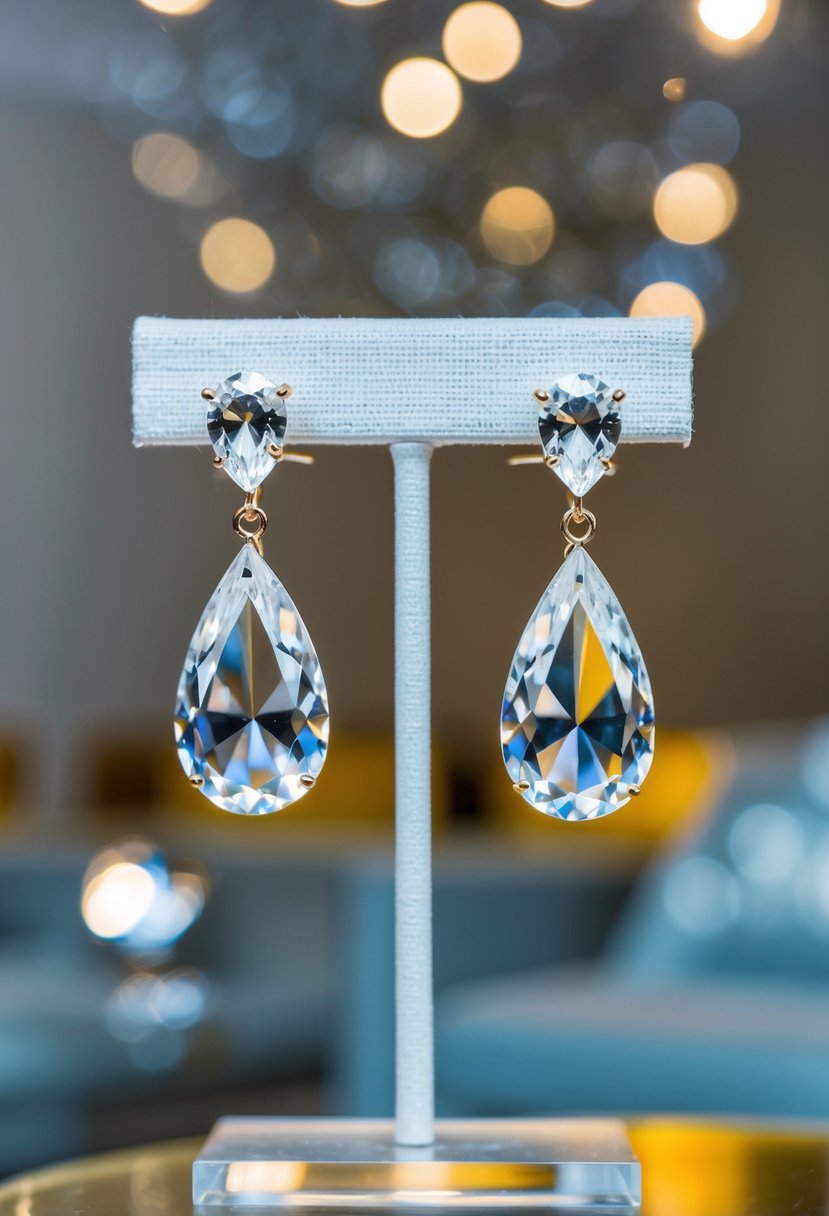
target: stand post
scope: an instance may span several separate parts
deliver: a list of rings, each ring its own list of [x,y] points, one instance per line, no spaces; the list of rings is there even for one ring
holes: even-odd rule
[[[391,444],[395,473],[395,700],[396,780],[395,931],[396,967],[396,1143],[407,1146],[425,1146],[434,1141],[434,1065],[431,878],[430,541],[429,483],[431,445],[413,442]]]

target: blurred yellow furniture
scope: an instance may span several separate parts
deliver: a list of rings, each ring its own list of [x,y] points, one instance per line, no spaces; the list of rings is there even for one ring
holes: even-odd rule
[[[24,742],[15,735],[4,735],[0,739],[0,820],[4,821],[9,818],[15,806],[20,800],[22,776],[25,769],[26,751]]]
[[[287,830],[308,837],[338,832],[391,834],[394,821],[394,745],[391,733],[337,733],[333,735],[322,776],[312,793],[278,814],[281,835]],[[171,733],[162,737],[116,734],[91,741],[86,755],[90,805],[110,818],[114,812],[142,807],[148,816],[159,812],[169,824],[174,818],[197,819],[200,824],[217,821],[238,828],[242,818],[222,812],[189,785],[179,762]],[[433,823],[438,831],[449,813],[450,783],[445,759],[439,748],[434,750],[432,760]]]
[[[657,1119],[632,1122],[628,1131],[643,1168],[643,1202],[640,1216],[782,1216],[787,1212],[803,1216],[824,1216],[829,1208],[829,1127],[757,1127]],[[188,1141],[136,1149],[68,1164],[30,1174],[0,1186],[0,1216],[66,1216],[74,1212],[89,1216],[192,1216],[189,1171],[200,1142]]]

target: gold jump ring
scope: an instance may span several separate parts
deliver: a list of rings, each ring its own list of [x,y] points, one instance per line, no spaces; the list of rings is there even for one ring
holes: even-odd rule
[[[566,554],[570,552],[572,548],[588,544],[593,538],[597,529],[597,523],[595,515],[583,506],[574,504],[565,513],[561,522],[561,530],[567,543]],[[571,527],[573,523],[585,525],[584,531],[580,534],[572,531]]]
[[[235,511],[233,517],[233,527],[238,536],[247,541],[258,542],[265,532],[268,522],[267,514],[262,507],[246,500],[246,503]]]

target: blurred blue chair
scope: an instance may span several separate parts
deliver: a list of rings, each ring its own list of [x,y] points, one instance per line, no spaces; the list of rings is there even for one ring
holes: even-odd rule
[[[756,729],[737,744],[738,772],[719,807],[648,871],[599,960],[588,968],[550,968],[458,987],[440,997],[437,1035],[439,1092],[444,1110],[472,1115],[630,1111],[670,1111],[828,1117],[829,1113],[829,727],[821,723],[796,742],[778,731]]]
[[[514,847],[502,839],[474,836],[467,843],[440,848],[435,855],[433,897],[434,939],[434,985],[437,998],[453,985],[482,977],[512,975],[530,967],[589,958],[599,950],[631,885],[631,863],[614,859],[561,858],[547,852]],[[339,874],[336,1017],[332,1024],[328,1068],[332,1108],[338,1113],[354,1116],[390,1115],[394,1105],[394,897],[392,857],[387,853],[345,858]]]

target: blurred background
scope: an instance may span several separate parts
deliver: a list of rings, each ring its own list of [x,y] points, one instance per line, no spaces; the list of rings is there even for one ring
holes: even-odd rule
[[[602,316],[691,314],[696,328],[696,436],[691,448],[623,446],[618,478],[596,492],[598,560],[626,608],[650,667],[661,732],[653,772],[637,805],[596,824],[549,823],[515,798],[500,760],[496,724],[505,674],[522,626],[560,559],[561,490],[545,469],[507,469],[502,451],[449,449],[434,458],[434,668],[438,1101],[444,1114],[681,1110],[796,1117],[829,1115],[829,732],[826,685],[829,657],[823,354],[827,322],[829,11],[822,0],[418,0],[6,0],[0,20],[0,359],[3,381],[0,637],[0,1169],[7,1171],[88,1149],[206,1130],[219,1112],[386,1114],[392,1106],[392,648],[390,463],[384,451],[322,449],[313,468],[284,467],[269,488],[268,557],[298,602],[325,669],[335,717],[325,781],[294,810],[257,822],[221,814],[187,786],[172,747],[173,696],[191,630],[236,545],[229,521],[238,496],[204,451],[131,449],[129,331],[134,316]]]

